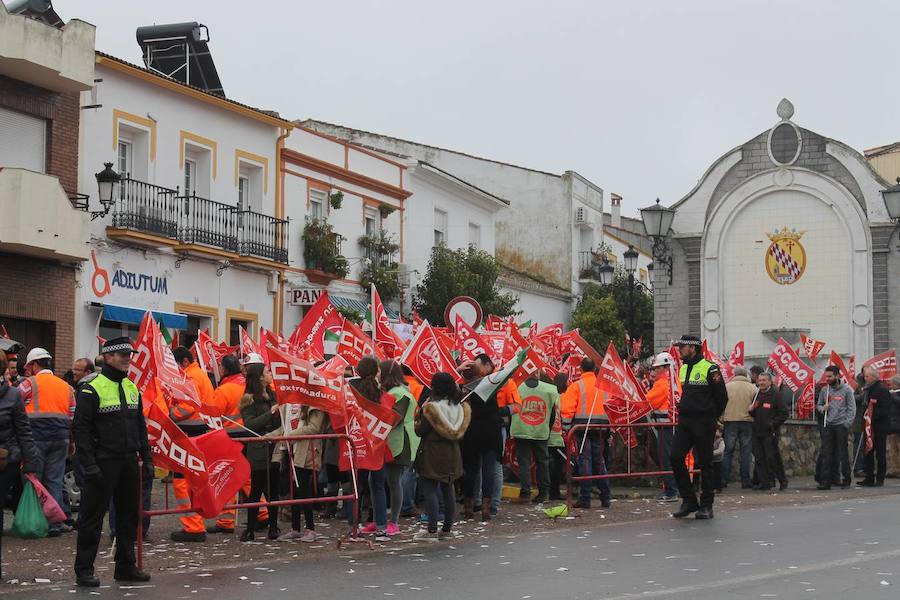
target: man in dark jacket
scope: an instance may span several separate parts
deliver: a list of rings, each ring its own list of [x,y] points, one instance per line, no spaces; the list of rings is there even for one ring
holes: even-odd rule
[[[679,420],[673,441],[672,466],[683,502],[679,510],[672,514],[676,518],[683,518],[695,512],[697,519],[713,519],[712,509],[714,498],[713,447],[718,419],[725,409],[728,398],[724,380],[718,366],[703,359],[700,354],[701,342],[697,336],[684,335],[676,344],[680,350],[682,365],[679,376],[682,387],[682,396],[679,407]],[[695,463],[701,472],[701,495],[699,503],[685,461],[686,456],[693,448]]]
[[[890,429],[890,414],[892,401],[890,393],[880,380],[878,372],[872,366],[866,366],[863,371],[866,387],[865,393],[866,401],[866,410],[872,409],[872,420],[871,424],[872,438],[872,450],[865,454],[865,478],[856,484],[864,487],[883,486],[886,473],[886,439]]]
[[[763,372],[758,375],[757,382],[760,389],[748,411],[753,418],[752,431],[752,438],[753,451],[759,482],[753,489],[765,491],[773,488],[776,475],[785,488],[787,482],[779,472],[777,459],[778,429],[787,419],[788,412],[780,393],[771,386],[771,375],[767,372]]]
[[[99,587],[100,581],[94,575],[94,564],[102,532],[102,521],[112,499],[116,503],[117,537],[114,578],[118,581],[147,582],[151,576],[136,569],[135,542],[138,523],[138,457],[143,458],[144,478],[153,478],[153,466],[140,392],[127,376],[134,349],[127,336],[108,340],[102,347],[105,363],[101,374],[80,389],[77,396],[73,427],[77,458],[83,469],[85,485],[82,491],[75,563],[76,583],[82,587]]]

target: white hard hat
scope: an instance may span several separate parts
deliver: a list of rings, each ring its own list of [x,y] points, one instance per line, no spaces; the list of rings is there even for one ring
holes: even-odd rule
[[[48,351],[43,348],[37,347],[30,350],[27,355],[25,363],[26,365],[34,361],[44,359],[51,359],[52,357]]]
[[[654,359],[652,364],[652,368],[658,367],[669,366],[674,365],[674,361],[671,355],[666,352],[662,352],[657,355]]]
[[[249,353],[245,355],[242,365],[260,364],[265,364],[263,359],[261,355],[257,353]]]

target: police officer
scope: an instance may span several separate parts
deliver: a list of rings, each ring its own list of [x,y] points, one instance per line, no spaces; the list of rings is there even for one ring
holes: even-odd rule
[[[679,378],[682,385],[682,396],[679,407],[679,420],[673,441],[672,466],[682,500],[681,508],[671,516],[682,518],[696,512],[696,519],[713,519],[714,481],[712,458],[717,422],[727,403],[727,393],[722,375],[717,365],[702,358],[700,338],[686,334],[675,344],[679,347],[682,363]],[[686,455],[693,449],[695,461],[701,472],[701,495],[699,503],[685,462]]]
[[[77,457],[83,469],[85,482],[82,491],[75,562],[76,584],[86,587],[99,587],[100,581],[94,575],[94,564],[102,532],[102,523],[111,499],[115,501],[117,538],[114,579],[126,582],[147,582],[151,576],[136,569],[135,542],[138,523],[138,455],[143,459],[143,478],[153,477],[153,466],[139,390],[127,376],[134,349],[127,336],[106,341],[101,349],[105,364],[100,374],[81,388],[77,394],[73,428]]]

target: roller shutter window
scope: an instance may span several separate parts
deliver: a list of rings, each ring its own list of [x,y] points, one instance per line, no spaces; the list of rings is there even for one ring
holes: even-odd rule
[[[0,108],[0,167],[23,168],[38,172],[45,173],[46,153],[46,120],[4,108]]]

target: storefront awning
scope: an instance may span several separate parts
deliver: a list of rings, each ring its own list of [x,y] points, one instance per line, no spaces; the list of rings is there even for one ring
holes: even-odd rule
[[[352,298],[329,294],[329,298],[332,304],[341,309],[350,310],[354,311],[365,317],[369,309],[367,302]],[[399,317],[399,313],[386,306],[385,311],[390,320],[397,321]]]
[[[135,324],[140,324],[146,311],[143,309],[113,305],[107,304],[103,304],[103,319],[117,322]],[[187,330],[187,316],[179,313],[172,313],[157,311],[151,311],[155,320],[171,330],[177,329],[182,330]]]

